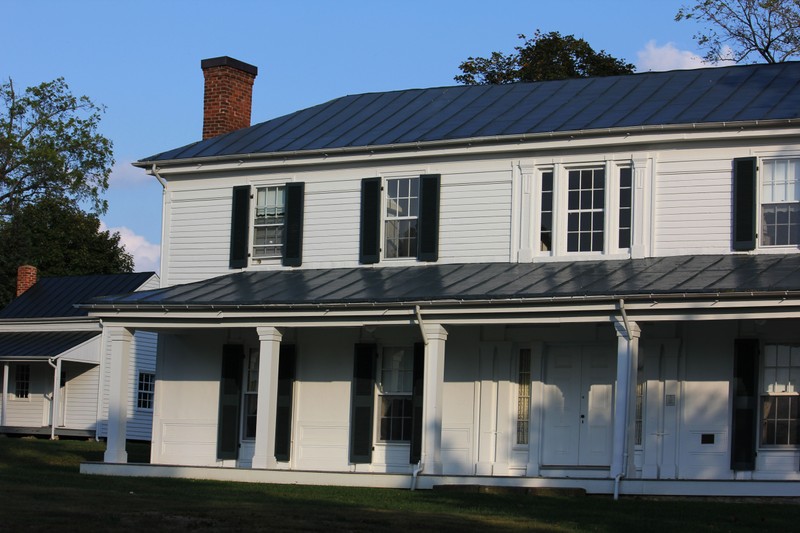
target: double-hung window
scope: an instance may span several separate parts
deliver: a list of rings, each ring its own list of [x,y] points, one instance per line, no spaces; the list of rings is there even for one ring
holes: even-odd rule
[[[537,228],[533,241],[535,254],[555,256],[577,253],[626,253],[631,247],[633,231],[633,200],[634,192],[631,166],[610,163],[568,166],[558,165],[552,168],[542,168],[538,173],[537,197],[533,209],[539,212],[533,223]]]
[[[379,405],[379,440],[386,442],[411,442],[412,423],[413,350],[409,347],[385,347],[382,351],[381,364],[378,383]]]
[[[800,159],[776,159],[762,161],[761,170],[761,246],[777,246],[796,245],[800,244]]]
[[[250,185],[234,186],[232,192],[230,252],[229,264],[230,268],[245,268],[253,263],[280,263],[284,266],[298,267],[302,265],[304,201],[304,182],[290,182],[282,185],[257,186],[254,190]]]
[[[285,186],[272,186],[256,188],[256,194],[252,258],[257,259],[282,258],[283,253],[283,242],[285,207]]]
[[[419,177],[410,178],[386,179],[385,211],[384,242],[384,258],[408,258],[417,256],[417,230],[419,210]]]
[[[24,364],[16,365],[15,374],[15,397],[18,399],[28,399],[30,392],[30,365]]]
[[[140,372],[138,376],[137,397],[137,408],[141,409],[152,410],[154,405],[155,375],[154,373],[146,372]]]
[[[259,368],[259,350],[251,350],[245,360],[245,370],[243,394],[243,404],[242,439],[254,439],[256,434],[258,390]]]
[[[800,346],[776,344],[766,344],[764,350],[762,381],[761,446],[800,445],[800,385]]]
[[[433,262],[438,260],[439,242],[440,174],[426,174],[417,176],[363,178],[361,185],[361,196],[359,250],[359,262],[363,264],[375,264],[384,260],[413,259],[420,261]]]

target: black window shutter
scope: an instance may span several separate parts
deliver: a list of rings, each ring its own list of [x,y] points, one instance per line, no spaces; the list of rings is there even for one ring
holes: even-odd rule
[[[287,183],[285,189],[285,218],[283,240],[284,244],[283,265],[297,267],[302,265],[302,258],[303,223],[304,211],[304,183]]]
[[[350,463],[371,463],[373,437],[374,377],[377,347],[373,344],[356,344],[355,349],[351,404],[350,453]]]
[[[229,264],[230,268],[243,268],[247,266],[249,239],[249,213],[250,197],[251,191],[250,186],[238,186],[233,188],[232,199],[231,236],[230,237],[230,260]]]
[[[421,459],[423,415],[423,410],[424,368],[424,357],[425,347],[424,343],[416,343],[414,346],[414,353],[412,375],[412,427],[410,453],[410,463],[415,464],[419,463]]]
[[[360,222],[359,261],[363,264],[373,264],[379,262],[380,254],[380,230],[381,178],[366,178],[361,180],[361,209]]]
[[[218,418],[217,459],[237,459],[239,447],[240,419],[240,408],[242,392],[242,377],[243,371],[244,349],[242,345],[223,345]]]
[[[758,421],[758,361],[759,341],[755,339],[736,339],[734,347],[733,394],[733,400],[731,452],[731,469],[737,471],[751,471],[755,469],[755,463],[757,447],[756,437]]]
[[[756,224],[756,193],[757,181],[756,177],[757,159],[753,157],[734,159],[733,180],[733,237],[732,250],[743,251],[755,249],[757,229]]]
[[[418,247],[417,260],[422,261],[434,262],[438,260],[439,228],[439,217],[440,175],[421,175],[420,180],[420,201],[418,227]]]
[[[279,356],[276,426],[275,431],[275,456],[278,461],[286,462],[290,460],[291,447],[292,408],[293,390],[295,380],[296,354],[294,345],[281,344]]]

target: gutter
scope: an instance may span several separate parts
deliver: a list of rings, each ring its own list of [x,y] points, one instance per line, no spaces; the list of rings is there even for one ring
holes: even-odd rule
[[[622,296],[613,294],[596,296],[576,295],[570,296],[489,298],[479,299],[461,299],[385,301],[299,303],[284,302],[271,304],[267,303],[216,304],[208,303],[191,304],[171,303],[161,304],[139,303],[92,303],[78,304],[76,308],[94,311],[154,311],[248,311],[260,309],[271,310],[280,309],[293,311],[306,310],[348,309],[352,310],[393,308],[401,311],[411,305],[418,307],[476,306],[485,305],[510,304],[524,305],[533,304],[575,303],[579,304],[590,303],[607,304],[617,311]],[[623,296],[629,301],[640,302],[709,300],[730,300],[745,298],[777,298],[784,300],[800,297],[800,290],[783,290],[781,291],[745,291],[727,292],[659,294],[635,294]]]
[[[301,156],[323,156],[357,154],[373,155],[377,152],[384,152],[404,150],[421,150],[429,148],[444,148],[520,142],[553,139],[569,139],[577,137],[593,137],[605,135],[628,135],[640,133],[659,132],[701,131],[725,129],[763,128],[780,126],[784,127],[800,124],[800,119],[791,118],[787,119],[755,120],[744,121],[678,124],[645,125],[634,127],[615,127],[586,130],[558,131],[487,136],[381,145],[350,147],[325,148],[279,152],[245,153],[215,156],[197,157],[157,160],[145,160],[134,162],[132,166],[153,170],[157,161],[161,166],[180,164],[191,165],[265,159],[284,159]]]

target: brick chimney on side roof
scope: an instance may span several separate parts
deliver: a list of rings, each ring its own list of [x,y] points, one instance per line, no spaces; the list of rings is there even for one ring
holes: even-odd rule
[[[36,267],[29,265],[18,266],[16,296],[18,297],[33,286],[38,281],[38,272]]]
[[[201,67],[205,78],[204,103],[203,140],[250,126],[252,101],[252,87],[258,72],[257,67],[226,56],[201,60]]]

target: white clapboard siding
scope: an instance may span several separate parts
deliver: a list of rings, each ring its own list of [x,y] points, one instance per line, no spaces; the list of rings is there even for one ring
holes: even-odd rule
[[[450,174],[443,174],[441,180],[440,205],[440,262],[479,262],[508,261],[510,257],[511,235],[512,191],[512,175],[510,171],[503,171]]]
[[[48,420],[44,418],[45,408],[49,407],[49,403],[44,396],[52,389],[53,376],[52,369],[47,363],[30,364],[30,382],[28,398],[15,398],[15,384],[16,366],[20,363],[12,363],[10,367],[9,380],[9,399],[6,414],[7,420],[6,425],[14,427],[41,427],[48,424]]]
[[[64,427],[71,429],[90,430],[96,430],[99,378],[100,374],[98,365],[90,365],[81,363],[66,362],[62,364],[62,371],[66,373],[68,380],[66,384],[65,398],[60,399],[65,402],[64,414]]]
[[[129,397],[128,408],[128,414],[127,439],[150,440],[152,431],[152,409],[141,409],[137,408],[139,372],[155,373],[156,365],[157,334],[143,331],[137,331],[134,336],[134,340],[132,348],[135,355],[133,363],[129,366],[129,389],[131,393]]]
[[[304,212],[303,261],[305,266],[354,265],[358,264],[359,244],[360,206],[360,179],[350,180],[338,180],[312,181],[305,184]]]
[[[231,186],[215,188],[202,188],[186,190],[178,190],[171,193],[171,201],[167,215],[169,219],[168,227],[169,253],[166,263],[168,283],[172,285],[191,282],[217,276],[228,272],[231,213]]]
[[[155,366],[157,335],[149,332],[137,331],[133,338],[131,349],[131,361],[128,371],[128,383],[129,389],[128,402],[128,421],[127,438],[134,440],[151,440],[152,410],[136,410],[136,402],[138,387],[138,376],[140,371],[155,372]],[[104,354],[105,362],[103,366],[102,393],[102,402],[98,424],[98,435],[102,437],[107,436],[107,425],[110,391],[110,341],[106,340]]]
[[[720,157],[721,154],[707,151],[682,151],[659,160],[656,179],[657,193],[654,218],[655,255],[669,255],[723,253],[729,252],[731,244],[732,196],[732,159],[736,153],[731,153],[729,157]]]

